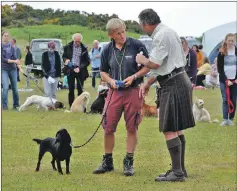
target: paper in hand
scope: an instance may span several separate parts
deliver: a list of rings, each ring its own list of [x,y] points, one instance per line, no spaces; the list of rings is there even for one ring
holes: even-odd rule
[[[48,83],[51,84],[55,83],[55,81],[50,75],[48,78]]]

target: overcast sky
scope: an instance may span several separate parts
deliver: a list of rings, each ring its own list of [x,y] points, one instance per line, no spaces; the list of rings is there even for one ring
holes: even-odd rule
[[[160,17],[162,22],[177,31],[180,36],[201,36],[203,32],[204,32],[216,26],[237,20],[237,3],[235,2],[19,2],[20,3],[29,5],[35,9],[44,9],[48,8],[66,10],[74,10],[85,11],[89,13],[93,12],[97,14],[107,14],[112,15],[113,13],[118,15],[121,19],[126,20],[134,20],[138,21],[138,16],[141,11],[146,8],[153,8],[157,12]],[[12,3],[6,3],[6,2],[2,4],[14,4]]]

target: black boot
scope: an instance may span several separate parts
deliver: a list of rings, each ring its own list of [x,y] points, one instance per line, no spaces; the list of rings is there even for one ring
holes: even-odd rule
[[[98,168],[93,171],[93,174],[101,174],[107,172],[113,171],[114,170],[113,161],[112,154],[105,154],[103,157],[103,158],[102,162]]]
[[[160,176],[156,177],[155,181],[185,181],[184,174],[182,170],[181,163],[181,142],[179,138],[177,137],[173,139],[167,141],[167,146],[169,150],[172,162],[172,170],[167,171],[167,172],[164,176]]]
[[[133,160],[134,162],[133,155],[134,154],[130,153],[124,158],[123,165],[124,163],[124,175],[127,176],[132,176],[134,175]]]

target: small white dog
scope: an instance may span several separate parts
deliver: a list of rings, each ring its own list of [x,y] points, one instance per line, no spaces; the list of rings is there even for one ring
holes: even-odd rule
[[[86,109],[90,101],[91,97],[89,92],[86,91],[84,92],[79,96],[75,99],[71,106],[70,111],[69,110],[65,110],[65,112],[84,112],[85,114],[86,110]]]
[[[61,102],[55,99],[47,97],[40,96],[36,95],[31,95],[33,96],[28,97],[23,105],[20,106],[19,111],[23,111],[24,110],[29,106],[33,105],[37,105],[37,110],[39,110],[41,108],[45,109],[45,111],[49,111],[47,110],[55,108],[56,109],[58,108],[65,109],[64,104]]]
[[[210,114],[209,113],[204,107],[204,101],[201,99],[197,99],[196,97],[196,100],[194,104],[193,105],[193,113],[195,121],[207,122],[212,123],[216,123],[219,121],[216,119],[212,121],[211,120]]]

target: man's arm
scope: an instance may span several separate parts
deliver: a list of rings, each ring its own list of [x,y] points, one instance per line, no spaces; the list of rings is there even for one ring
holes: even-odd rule
[[[136,58],[136,62],[143,65],[148,68],[151,69],[158,69],[160,66],[160,64],[151,62],[150,60],[143,55],[139,54],[137,54]]]

